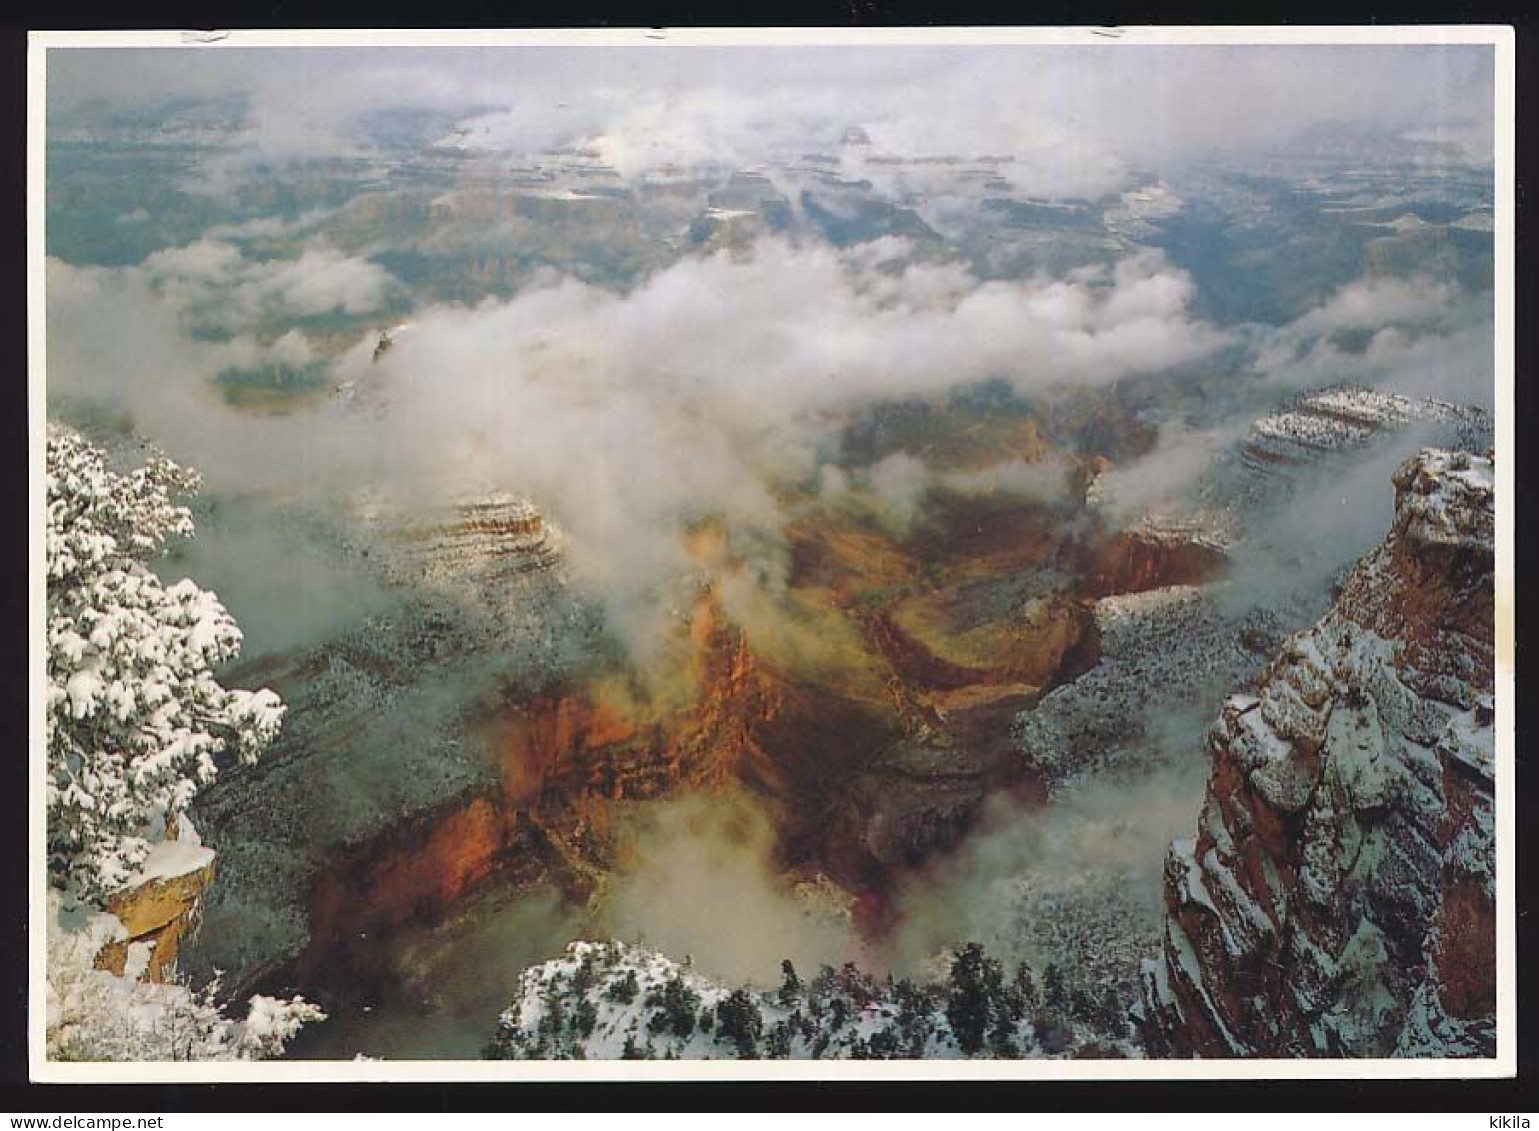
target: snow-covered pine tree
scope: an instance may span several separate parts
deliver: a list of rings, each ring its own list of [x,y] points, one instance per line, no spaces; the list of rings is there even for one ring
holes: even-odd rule
[[[130,880],[149,849],[216,773],[215,755],[227,749],[250,761],[276,736],[284,709],[273,691],[226,690],[213,677],[215,667],[239,653],[241,631],[215,595],[187,579],[166,587],[147,565],[171,537],[192,535],[191,514],[175,500],[197,490],[198,476],[157,455],[127,475],[111,470],[103,453],[73,431],[50,427],[46,447],[47,828],[51,881],[92,904]]]
[[[48,865],[47,1052],[51,1060],[242,1060],[275,1057],[302,1026],[326,1015],[302,998],[251,997],[245,1018],[228,1017],[216,1001],[217,983],[197,992],[183,984],[145,982],[95,967],[103,945],[124,935],[122,923],[105,909],[106,897],[134,881],[152,843],[183,827],[181,813],[217,772],[215,755],[227,750],[250,762],[275,738],[284,709],[273,691],[226,690],[214,678],[215,667],[238,654],[241,632],[215,595],[185,579],[167,588],[147,565],[171,537],[192,535],[191,514],[174,500],[197,490],[197,476],[158,455],[128,475],[111,470],[103,453],[74,432],[50,426],[46,442],[47,845]]]

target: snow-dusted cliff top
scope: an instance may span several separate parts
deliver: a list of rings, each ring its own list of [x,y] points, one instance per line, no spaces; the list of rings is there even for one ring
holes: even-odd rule
[[[1424,449],[1402,466],[1393,478],[1397,493],[1396,529],[1412,540],[1427,544],[1494,550],[1494,466],[1491,458],[1438,449]]]

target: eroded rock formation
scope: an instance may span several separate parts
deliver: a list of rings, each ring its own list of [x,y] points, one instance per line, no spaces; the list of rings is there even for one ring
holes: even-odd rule
[[[372,839],[337,853],[313,880],[309,897],[310,942],[299,964],[303,972],[346,964],[355,980],[367,983],[372,966],[386,961],[378,941],[406,925],[434,921],[494,874],[515,881],[551,876],[575,899],[591,898],[600,887],[613,849],[612,828],[619,803],[660,797],[675,790],[708,788],[773,772],[758,747],[755,728],[777,708],[771,682],[757,666],[740,631],[721,619],[713,599],[700,600],[689,619],[688,689],[676,699],[645,700],[619,680],[557,690],[516,705],[488,723],[501,774],[495,784],[453,798]]]
[[[1227,559],[1218,547],[1177,534],[1151,530],[1124,531],[1100,544],[1088,556],[1082,572],[1081,591],[1092,597],[1140,593],[1171,586],[1202,584],[1222,575]]]
[[[502,492],[470,497],[442,510],[401,522],[388,531],[384,542],[393,567],[408,578],[416,575],[464,580],[481,585],[520,574],[552,569],[559,556],[558,544],[539,511],[526,501]]]
[[[1384,435],[1417,425],[1463,448],[1490,431],[1489,417],[1476,407],[1352,386],[1341,386],[1303,394],[1284,409],[1257,421],[1243,447],[1243,461],[1253,470],[1296,467],[1313,463],[1326,453],[1365,448]]]
[[[1251,1056],[1493,1055],[1495,997],[1493,483],[1491,459],[1428,448],[1395,473],[1396,515],[1387,540],[1355,568],[1332,610],[1312,628],[1291,638],[1264,673],[1254,694],[1232,695],[1209,734],[1212,769],[1196,838],[1173,843],[1164,870],[1164,949],[1141,968],[1144,1035],[1151,1055]]]
[[[122,977],[127,971],[143,981],[166,982],[175,979],[176,961],[182,941],[195,931],[200,919],[203,898],[217,871],[214,851],[201,845],[190,823],[183,819],[167,832],[177,834],[153,845],[138,881],[109,896],[107,910],[123,924],[124,936],[108,941],[96,957],[95,967]]]

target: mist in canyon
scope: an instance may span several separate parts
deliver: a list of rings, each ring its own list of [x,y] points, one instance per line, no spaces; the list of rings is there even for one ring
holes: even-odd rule
[[[246,633],[234,681],[272,683],[292,705],[277,757],[216,789],[197,816],[222,870],[187,968],[320,998],[334,1017],[294,1045],[295,1056],[474,1057],[527,969],[583,937],[635,941],[723,981],[776,985],[783,961],[921,977],[964,941],[1128,998],[1138,956],[1158,941],[1161,863],[1201,810],[1214,713],[1331,600],[1333,584],[1388,528],[1391,472],[1425,443],[1481,442],[1493,409],[1488,61],[1449,49],[1136,49],[1088,64],[1083,49],[1031,49],[1033,82],[1005,48],[671,53],[527,49],[515,80],[496,51],[230,51],[215,70],[198,52],[103,51],[51,65],[46,331],[48,417],[80,427],[128,463],[153,445],[202,474],[196,537],[156,567],[217,590]],[[1469,97],[1429,99],[1429,69]]]

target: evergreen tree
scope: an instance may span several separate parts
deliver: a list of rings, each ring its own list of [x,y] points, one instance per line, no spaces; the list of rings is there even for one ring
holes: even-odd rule
[[[783,959],[781,966],[783,980],[778,994],[780,1003],[788,1008],[792,1006],[800,999],[803,989],[802,983],[790,959]]]
[[[901,1048],[900,1038],[895,1028],[889,1027],[873,1033],[868,1042],[869,1055],[873,1059],[887,1060],[896,1058]]]
[[[1070,1009],[1072,1014],[1077,1018],[1084,1021],[1095,1021],[1099,1012],[1098,1003],[1084,987],[1076,987],[1070,996],[1071,1005]]]
[[[927,993],[906,978],[895,982],[893,989],[894,999],[898,1007],[896,1026],[903,1045],[905,1055],[915,1058],[921,1057],[933,1029],[932,1017],[933,1003]]]
[[[649,997],[647,1004],[661,1010],[653,1017],[651,1027],[654,1032],[667,1031],[678,1037],[687,1039],[693,1032],[696,1024],[696,1012],[700,1004],[699,995],[678,975],[674,975]]]
[[[1107,987],[1103,992],[1097,1017],[1098,1022],[1103,1030],[1114,1037],[1121,1038],[1125,1037],[1127,1032],[1127,1014],[1114,987]]]
[[[185,579],[167,587],[148,567],[170,539],[193,535],[190,512],[175,500],[195,492],[199,478],[158,455],[128,474],[109,469],[104,453],[70,430],[49,427],[45,444],[45,829],[50,919],[60,910],[105,909],[109,897],[137,880],[153,843],[185,836],[183,815],[197,793],[215,779],[220,754],[250,763],[276,738],[284,708],[273,691],[228,690],[214,679],[213,671],[239,654],[241,631],[214,594]],[[326,1016],[301,998],[252,997],[244,1020],[228,1018],[214,1000],[217,983],[197,992],[180,984],[151,985],[94,969],[101,940],[93,932],[49,929],[46,933],[49,1004],[45,1035],[49,1059],[130,1060],[243,1060],[275,1057],[304,1024]]]
[[[1042,1003],[1050,1009],[1060,1012],[1065,1011],[1068,1005],[1068,995],[1061,971],[1055,963],[1049,963],[1043,971],[1042,986]]]
[[[1014,983],[1023,1005],[1024,1012],[1029,1014],[1036,1011],[1040,1003],[1040,995],[1031,971],[1028,965],[1021,962],[1017,967]]]
[[[717,1024],[720,1035],[733,1043],[740,1059],[756,1059],[758,1054],[758,1041],[763,1029],[763,1019],[759,1008],[748,991],[740,988],[734,991],[717,1006]]]
[[[844,1027],[849,1015],[849,1004],[843,997],[833,997],[830,1007],[830,1020],[831,1030],[836,1033]]]
[[[971,1056],[982,1050],[989,1027],[992,1009],[999,996],[1002,985],[1002,971],[998,962],[987,955],[980,944],[971,941],[955,954],[950,973],[946,1015],[960,1048]]]
[[[159,456],[127,475],[108,469],[105,455],[74,432],[51,427],[46,438],[46,652],[47,838],[49,874],[54,884],[97,906],[133,878],[153,842],[175,833],[182,813],[217,774],[216,755],[231,750],[243,761],[253,761],[278,733],[284,707],[272,691],[226,690],[212,672],[238,654],[242,633],[216,596],[185,579],[167,587],[147,566],[171,538],[192,536],[191,514],[174,500],[196,491],[198,476]]]
[[[1020,1056],[1020,1049],[1016,1037],[1016,1027],[1007,1014],[1001,1011],[995,1017],[989,1029],[988,1040],[990,1052],[993,1057],[1004,1059],[1012,1059]]]
[[[766,1042],[766,1054],[769,1059],[789,1059],[791,1052],[791,1037],[792,1033],[790,1024],[783,1020],[772,1027]]]
[[[597,1017],[597,1008],[588,998],[582,998],[576,1007],[574,1013],[574,1029],[580,1037],[585,1039],[591,1035],[596,1025]]]
[[[639,992],[639,985],[635,971],[627,968],[620,977],[610,982],[604,992],[605,999],[618,1004],[629,1004],[634,1001]]]
[[[590,949],[584,952],[577,968],[572,975],[571,982],[572,993],[576,996],[584,996],[589,988],[593,985],[596,979],[596,953]]]

